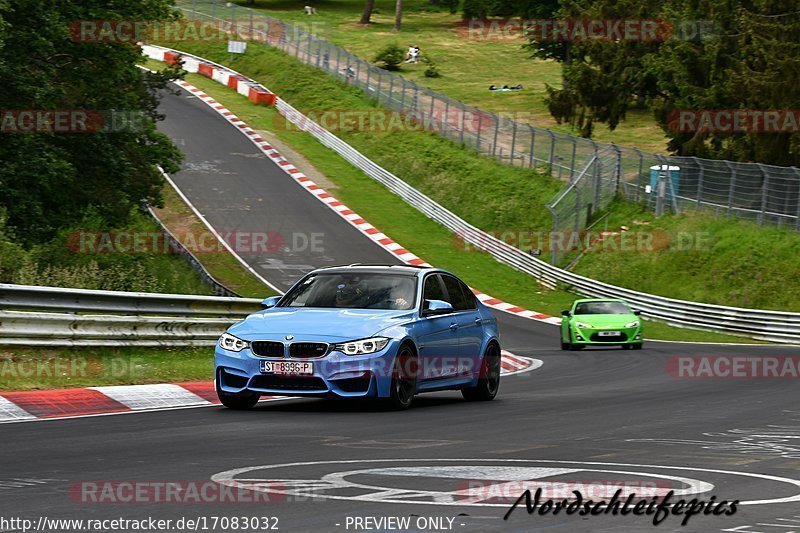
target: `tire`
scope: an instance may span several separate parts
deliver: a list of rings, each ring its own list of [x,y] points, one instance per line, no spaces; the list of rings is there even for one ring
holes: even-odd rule
[[[238,410],[248,410],[255,406],[258,401],[259,401],[260,395],[255,393],[241,393],[235,394],[225,393],[217,389],[217,395],[222,405],[228,408]]]
[[[417,382],[417,362],[416,357],[412,349],[407,345],[402,345],[396,357],[392,371],[392,377],[390,389],[390,395],[386,403],[392,410],[406,410],[411,407],[416,390]]]
[[[641,343],[636,343],[632,345],[633,349],[636,350],[641,350],[643,346],[643,343],[639,342]]]
[[[562,340],[561,345],[561,350],[570,350],[571,348],[571,344],[568,342],[563,342]]]
[[[473,387],[462,389],[462,395],[466,401],[490,401],[495,398],[499,390],[500,380],[501,356],[499,346],[493,343],[488,346],[482,360],[480,374],[477,385]]]
[[[220,378],[218,374],[215,383],[215,388],[217,396],[222,404],[226,407],[238,410],[246,410],[252,408],[257,403],[260,398],[259,394],[250,392],[238,393],[227,393],[219,389],[219,382]]]
[[[623,350],[630,350],[632,349],[632,345],[630,344],[623,344],[621,346]]]

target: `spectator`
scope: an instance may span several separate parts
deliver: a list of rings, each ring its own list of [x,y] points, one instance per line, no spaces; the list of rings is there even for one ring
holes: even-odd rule
[[[312,15],[316,14],[316,11],[314,7],[309,5],[305,5],[304,8],[304,13],[307,15]]]

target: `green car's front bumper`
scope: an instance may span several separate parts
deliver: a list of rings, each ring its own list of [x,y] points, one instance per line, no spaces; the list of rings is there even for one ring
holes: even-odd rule
[[[638,326],[629,328],[608,326],[580,327],[573,322],[569,327],[570,336],[569,343],[576,345],[613,345],[638,344],[643,342],[643,329],[641,323]],[[617,333],[617,335],[611,335],[611,333]]]

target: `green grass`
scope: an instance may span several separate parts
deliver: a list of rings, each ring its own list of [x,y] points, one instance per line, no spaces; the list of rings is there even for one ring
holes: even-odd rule
[[[149,214],[136,212],[132,216],[130,222],[123,227],[110,228],[99,222],[88,219],[81,224],[63,231],[49,242],[36,245],[26,251],[3,234],[2,222],[0,220],[0,282],[28,285],[37,285],[89,289],[146,292],[158,292],[207,295],[213,293],[182,257],[164,252],[163,242],[158,242],[148,237],[160,233],[161,229]],[[132,253],[127,249],[136,235],[144,235],[146,242],[153,248],[140,253]],[[110,245],[115,235],[124,236],[119,242],[123,249],[117,249]],[[90,239],[97,235],[96,240]]]
[[[561,84],[561,65],[555,62],[530,58],[530,53],[522,46],[527,42],[521,38],[469,38],[466,28],[459,24],[461,14],[452,15],[422,0],[405,4],[401,32],[392,31],[394,20],[394,1],[376,0],[377,13],[373,14],[371,26],[362,27],[357,24],[363,7],[363,0],[321,0],[314,3],[318,14],[310,17],[302,13],[302,4],[281,0],[256,0],[254,5],[238,0],[237,4],[246,6],[295,24],[345,49],[366,61],[371,61],[379,49],[392,42],[405,50],[411,45],[419,45],[424,55],[434,60],[442,76],[438,78],[424,78],[425,64],[402,64],[399,73],[408,79],[468,104],[497,113],[514,113],[518,120],[562,132],[576,134],[569,125],[558,125],[550,114],[544,101],[546,84],[559,88]],[[648,109],[632,109],[615,131],[609,131],[604,125],[598,124],[593,138],[598,141],[611,142],[655,153],[666,153],[666,138]],[[487,90],[490,85],[514,85],[523,84],[524,90],[519,92],[494,92]],[[191,5],[187,0],[181,4]]]
[[[218,251],[196,255],[210,274],[223,285],[244,297],[264,298],[276,294],[275,291],[250,274],[228,251],[220,246],[214,246]],[[163,190],[164,208],[155,210],[159,217],[172,233],[179,238],[187,232],[195,236],[205,234],[209,232],[207,228],[184,202],[170,185],[166,184]]]
[[[189,75],[186,79],[217,99],[255,129],[274,135],[304,156],[334,184],[330,189],[337,197],[383,231],[424,259],[438,266],[458,273],[472,286],[494,296],[527,308],[556,315],[570,304],[575,296],[567,292],[545,290],[529,276],[497,262],[487,254],[468,249],[447,230],[399,199],[377,182],[366,176],[308,134],[280,126],[282,122],[274,109],[252,105],[247,99],[200,75]],[[486,164],[494,177],[500,170],[511,170],[487,159],[454,147],[445,141],[429,135],[416,133],[408,142],[420,142],[421,148],[415,149],[414,173],[399,174],[444,203],[448,201],[449,188],[436,186],[435,174],[426,167],[428,157],[447,156],[454,151],[465,159],[456,168],[456,174],[468,174],[474,164],[483,169]],[[714,342],[749,342],[738,337],[668,327],[662,324],[652,324],[647,335],[652,338]],[[491,183],[484,188],[478,179],[459,196],[463,201],[472,201],[466,211],[476,212],[490,221],[494,220],[481,207],[492,196],[507,197],[508,183]],[[262,73],[258,78],[295,105],[291,97],[271,82],[272,75],[282,77],[285,68],[293,68],[295,79],[304,80],[303,67],[290,64],[261,64],[260,68],[273,74]],[[363,134],[351,134],[349,139],[358,141],[357,148],[370,157],[380,150],[380,145]],[[527,173],[535,182],[528,182],[528,189],[532,189],[534,183],[548,187],[551,180]],[[323,89],[330,98],[340,95],[331,91],[348,93],[352,88],[339,86]],[[504,213],[503,218],[518,220],[530,214],[527,210],[517,207],[522,213]],[[392,145],[383,145],[384,157],[391,160],[402,156],[392,151]],[[539,214],[539,223],[549,222],[549,215]],[[451,185],[460,191],[463,187],[455,177]],[[320,91],[313,91],[307,98],[319,98]],[[277,52],[266,50],[262,52],[280,58]],[[238,60],[236,67],[251,74]],[[208,56],[203,50],[194,50],[197,54]]]
[[[0,391],[33,390],[109,385],[120,385],[192,381],[209,381],[213,379],[213,347],[144,347],[102,348],[83,347],[59,349],[25,348],[0,348]]]
[[[635,208],[617,208],[609,227],[617,229],[625,223],[630,231],[652,238],[652,246],[645,243],[639,250],[624,251],[617,249],[600,247],[584,256],[573,269],[577,273],[636,290],[680,299],[740,307],[800,312],[800,280],[797,275],[798,255],[800,251],[800,234],[793,230],[757,226],[752,223],[690,212],[686,215],[656,218]]]

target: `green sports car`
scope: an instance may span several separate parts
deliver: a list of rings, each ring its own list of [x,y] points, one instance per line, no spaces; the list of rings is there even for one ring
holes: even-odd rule
[[[563,318],[561,325],[561,350],[579,350],[588,345],[620,345],[625,349],[641,349],[643,342],[643,324],[639,317],[640,311],[631,309],[624,300],[614,299],[579,299],[574,302],[571,310],[562,311]]]

